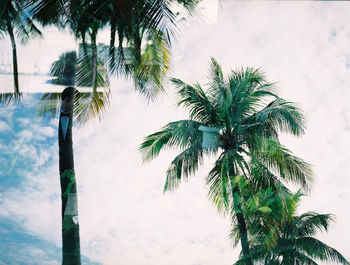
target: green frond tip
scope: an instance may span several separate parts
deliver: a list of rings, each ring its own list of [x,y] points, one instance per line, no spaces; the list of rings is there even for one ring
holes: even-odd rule
[[[280,98],[276,98],[275,100],[270,103],[263,109],[255,114],[255,121],[264,124],[269,124],[283,132],[290,133],[297,136],[304,134],[306,126],[306,122],[305,117],[303,113],[294,103],[286,101]]]
[[[292,152],[285,147],[281,145],[278,141],[270,139],[272,140],[267,140],[261,141],[257,147],[256,151],[253,150],[252,155],[252,161],[253,169],[256,174],[260,174],[266,171],[261,167],[265,166],[267,168],[273,173],[277,174],[280,180],[287,181],[291,181],[295,183],[299,183],[303,187],[305,191],[309,191],[311,185],[313,181],[313,174],[311,168],[311,166],[300,158],[293,155],[292,156]]]
[[[159,94],[164,91],[164,87],[166,80],[167,74],[170,69],[171,64],[171,60],[169,48],[169,43],[165,40],[163,34],[159,33],[155,34],[148,37],[147,43],[143,52],[141,55],[141,60],[138,62],[133,62],[134,73],[133,74],[135,85],[136,90],[146,97],[148,100],[152,100],[156,99]]]
[[[202,140],[202,136],[198,129],[201,124],[195,121],[189,120],[182,120],[174,122],[168,124],[160,131],[150,135],[146,137],[142,143],[139,148],[143,155],[143,160],[146,161],[151,160],[158,155],[161,150],[165,148],[178,148],[183,150],[192,146],[200,144]]]
[[[188,148],[181,153],[177,156],[175,158],[171,163],[166,173],[166,180],[164,188],[164,192],[173,190],[177,188],[182,180],[187,180],[190,175],[194,175],[200,165],[202,165],[204,152],[202,148],[200,143],[197,143]]]
[[[214,83],[221,82],[223,82],[224,78],[222,69],[218,62],[217,62],[215,58],[211,57],[210,60],[209,76],[209,80]]]
[[[182,106],[187,109],[188,109],[190,114],[190,118],[208,126],[216,124],[218,119],[218,114],[214,106],[202,88],[198,83],[191,85],[187,84],[180,80],[175,78],[171,78],[171,82],[176,86],[179,99],[178,106]]]

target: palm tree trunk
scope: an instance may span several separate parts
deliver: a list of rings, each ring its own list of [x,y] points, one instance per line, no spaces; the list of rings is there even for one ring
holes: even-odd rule
[[[248,237],[246,224],[242,209],[240,192],[237,185],[232,186],[233,180],[236,174],[234,169],[233,167],[229,169],[231,185],[231,190],[233,198],[233,209],[237,219],[239,231],[242,250],[243,256],[243,258],[245,265],[253,265],[253,263],[250,252]]]
[[[253,265],[253,262],[250,253],[249,243],[248,241],[247,228],[241,205],[241,199],[238,188],[237,187],[232,189],[233,197],[234,210],[237,220],[238,224],[242,250],[243,256],[244,261],[246,265]]]
[[[115,46],[116,28],[116,23],[115,19],[111,19],[111,31],[110,44],[109,51],[110,67],[113,71],[115,64]]]
[[[62,102],[59,121],[58,139],[59,141],[59,164],[61,189],[62,211],[62,243],[63,245],[62,250],[63,258],[62,265],[81,265],[80,256],[80,248],[79,227],[78,218],[77,195],[76,182],[74,170],[73,145],[72,140],[72,123],[74,95],[74,87],[67,87],[62,94]]]
[[[134,24],[132,28],[133,34],[133,39],[134,45],[136,52],[136,59],[135,57],[137,64],[135,65],[139,65],[141,61],[141,46],[142,40],[140,34],[140,24],[138,10],[137,8],[133,9],[132,10],[132,14],[133,24]]]
[[[92,68],[93,66],[92,86],[95,90],[96,87],[96,83],[97,71],[97,51],[96,40],[97,30],[93,29],[91,36],[92,46]]]
[[[16,43],[13,31],[13,29],[10,18],[7,18],[6,22],[7,26],[7,30],[10,37],[12,47],[13,65],[14,86],[15,97],[18,98],[20,95],[19,89],[18,72],[17,52],[16,49]]]

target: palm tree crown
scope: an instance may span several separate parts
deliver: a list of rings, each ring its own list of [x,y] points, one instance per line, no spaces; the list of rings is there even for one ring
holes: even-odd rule
[[[233,159],[230,163],[234,166],[235,174],[250,176],[251,171],[260,175],[264,174],[266,178],[278,180],[289,180],[298,182],[307,190],[311,180],[311,171],[307,163],[292,155],[290,151],[279,143],[278,136],[279,131],[288,132],[298,136],[304,133],[305,124],[304,117],[297,107],[277,96],[274,91],[274,84],[266,82],[264,76],[259,70],[248,68],[232,72],[225,81],[221,68],[215,60],[211,60],[209,89],[205,92],[198,83],[193,85],[187,84],[176,78],[171,81],[177,86],[180,99],[178,105],[189,109],[190,119],[173,122],[168,124],[160,131],[146,137],[140,148],[144,155],[145,160],[153,159],[165,147],[178,148],[184,151],[173,160],[167,172],[167,176],[165,190],[170,190],[178,186],[182,178],[186,178],[197,170],[202,161],[205,153],[215,153],[221,148],[221,153],[216,164],[208,177],[208,184],[215,188],[215,174],[218,173],[220,178],[225,177],[217,166],[223,166],[228,158]],[[210,149],[205,149],[202,145],[203,137],[199,127],[206,126],[220,129],[218,145]],[[222,179],[220,185],[226,190],[229,184]],[[215,191],[211,189],[211,195],[215,198]],[[249,168],[248,163],[254,166]]]
[[[18,77],[18,63],[17,54],[16,37],[20,39],[22,43],[34,37],[41,36],[41,32],[36,26],[30,14],[30,9],[28,1],[22,0],[5,0],[1,1],[0,14],[0,39],[3,34],[9,35],[11,43],[12,49],[13,68],[14,86],[14,94],[4,95],[0,95],[0,102],[4,102],[9,103],[14,95],[15,99],[19,99],[21,95],[20,93]]]
[[[335,218],[330,214],[319,214],[315,212],[307,212],[300,215],[296,215],[296,210],[302,194],[300,191],[288,197],[288,207],[283,208],[285,214],[274,214],[270,213],[266,215],[257,222],[253,222],[256,232],[251,243],[251,254],[255,264],[274,265],[317,265],[319,261],[325,261],[348,265],[350,264],[338,251],[319,240],[314,237],[319,231],[328,230],[329,224]],[[272,214],[274,219],[275,242],[271,248],[266,244],[266,240],[270,235],[271,229],[267,226],[271,226],[271,222],[265,219]],[[240,259],[233,265],[243,265],[244,261]],[[274,207],[273,211],[277,210]]]
[[[205,92],[198,83],[191,85],[177,79],[171,79],[178,89],[179,106],[183,106],[189,110],[190,119],[173,122],[167,125],[160,131],[146,137],[140,148],[146,161],[156,157],[163,148],[179,148],[183,151],[172,161],[167,171],[164,190],[171,190],[177,187],[182,179],[194,173],[203,162],[204,155],[220,152],[214,166],[207,176],[206,181],[209,187],[209,197],[217,205],[219,210],[234,211],[233,218],[239,225],[242,247],[246,252],[246,258],[249,259],[249,251],[247,235],[247,229],[241,207],[242,201],[238,183],[242,177],[253,184],[248,186],[257,189],[271,187],[277,192],[286,189],[282,181],[292,181],[298,183],[308,191],[312,176],[311,171],[308,164],[294,155],[286,148],[280,144],[278,137],[279,132],[286,132],[298,136],[304,133],[305,124],[304,117],[300,110],[292,103],[284,100],[275,93],[274,84],[267,82],[262,72],[258,69],[249,68],[232,71],[228,78],[224,78],[222,69],[215,59],[211,59],[209,87]],[[211,138],[217,136],[217,140],[208,145],[201,143],[209,137],[200,131],[204,131],[211,133]],[[253,264],[249,261],[245,264]]]

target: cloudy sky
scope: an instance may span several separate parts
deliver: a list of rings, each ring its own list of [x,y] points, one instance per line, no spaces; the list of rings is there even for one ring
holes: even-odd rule
[[[348,190],[350,186],[350,106],[348,102],[350,93],[350,25],[348,17],[350,6],[347,2],[222,1],[216,12],[216,3],[207,1],[211,9],[205,11],[206,16],[190,20],[173,46],[173,66],[170,75],[188,82],[197,81],[205,85],[210,55],[215,57],[227,72],[242,66],[261,67],[270,81],[277,81],[281,96],[300,105],[307,115],[309,127],[302,138],[282,137],[283,143],[295,153],[313,165],[316,181],[309,197],[304,198],[300,211],[312,210],[322,213],[334,213],[337,218],[327,233],[319,234],[319,238],[341,252],[346,258],[350,260],[350,232],[348,226],[350,222],[350,196]],[[175,192],[162,194],[165,172],[176,152],[167,151],[151,163],[143,164],[137,148],[144,136],[159,129],[168,122],[188,117],[186,112],[176,108],[176,99],[172,85],[158,101],[147,104],[143,97],[134,92],[132,84],[124,80],[112,79],[113,93],[110,108],[101,122],[95,121],[74,132],[75,165],[77,178],[82,252],[86,264],[128,265],[132,264],[147,265],[167,264],[172,265],[200,265],[232,264],[239,252],[239,248],[234,249],[228,236],[230,219],[219,214],[207,198],[203,178],[213,162],[208,159],[205,167]],[[29,94],[21,104],[0,108],[0,264],[60,264],[60,249],[61,245],[58,152],[56,137],[57,120],[43,121],[35,118],[35,105],[39,94]],[[35,63],[43,73],[61,52],[76,48],[74,38],[66,33],[47,28],[44,38],[19,47],[20,67],[21,72],[31,72]],[[49,89],[44,83],[45,77],[21,77],[22,88],[27,91],[38,92]],[[9,41],[5,39],[0,42],[0,55],[7,61]],[[11,81],[5,76],[0,76],[3,92]],[[101,33],[100,41],[106,37]]]

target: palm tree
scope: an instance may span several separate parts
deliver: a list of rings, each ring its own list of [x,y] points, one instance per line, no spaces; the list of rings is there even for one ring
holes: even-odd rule
[[[254,222],[256,232],[251,244],[251,254],[254,264],[271,265],[317,265],[319,261],[325,261],[347,265],[350,264],[339,252],[321,241],[315,238],[316,233],[323,230],[327,231],[330,222],[334,220],[333,216],[329,214],[319,214],[315,212],[307,212],[300,215],[296,215],[297,206],[302,194],[300,191],[290,196],[288,207],[283,207],[285,214],[278,214],[274,213],[275,208],[270,212],[265,214],[263,218],[259,217],[259,222]],[[274,231],[278,231],[274,235],[276,239],[273,247],[266,245],[267,239],[270,235],[270,230],[271,221],[266,218],[275,220]],[[244,265],[241,252],[241,258],[233,265]]]
[[[80,239],[79,232],[78,211],[77,194],[76,181],[74,169],[73,147],[72,138],[73,112],[73,108],[75,89],[74,87],[67,87],[62,94],[62,102],[59,120],[59,129],[58,133],[59,147],[59,166],[61,190],[61,196],[62,204],[61,209],[62,219],[62,252],[63,256],[62,263],[63,265],[70,264],[74,265],[81,264],[80,253]]]
[[[191,15],[200,0],[173,0],[167,1],[161,0],[109,1],[89,0],[67,1],[59,0],[55,1],[47,0],[31,1],[33,14],[35,18],[45,25],[54,23],[62,27],[69,26],[76,38],[82,41],[86,56],[89,49],[92,57],[93,71],[93,76],[96,76],[96,39],[98,31],[109,25],[111,33],[109,52],[109,73],[131,77],[135,83],[135,88],[149,99],[155,98],[160,91],[164,90],[164,83],[167,72],[170,67],[170,50],[171,41],[174,37],[179,23],[178,14],[173,11],[173,2],[182,5]],[[116,38],[118,42],[118,48],[115,47]],[[91,42],[89,46],[86,41]]]
[[[72,136],[73,116],[75,116],[76,122],[79,126],[85,123],[91,118],[100,117],[107,106],[109,102],[109,79],[107,71],[104,67],[104,63],[102,58],[97,58],[97,74],[94,81],[91,74],[92,70],[91,57],[82,55],[77,57],[76,52],[72,51],[60,55],[59,59],[52,64],[50,73],[57,78],[48,81],[49,83],[68,87],[64,89],[62,93],[45,93],[39,102],[39,116],[44,116],[55,117],[59,112],[59,125],[58,129],[59,149],[59,167],[61,190],[62,210],[62,249],[63,259],[62,264],[80,264],[80,244],[77,199],[77,192],[74,168],[73,147]],[[89,88],[90,92],[79,92],[73,86]],[[105,88],[99,92],[98,88]]]
[[[140,147],[145,160],[150,160],[157,156],[163,148],[178,148],[182,151],[171,163],[167,171],[164,191],[171,190],[177,187],[182,179],[194,173],[203,162],[204,155],[220,153],[212,169],[207,176],[206,181],[209,187],[209,197],[217,205],[219,210],[224,210],[232,214],[233,222],[238,224],[240,238],[245,264],[249,265],[253,264],[250,254],[246,221],[242,207],[242,198],[239,185],[240,179],[244,178],[252,182],[251,186],[257,189],[269,186],[278,191],[282,185],[281,180],[293,181],[308,189],[311,178],[311,171],[307,163],[292,155],[290,151],[280,144],[278,138],[279,131],[287,132],[297,136],[303,134],[305,125],[303,116],[297,107],[279,97],[275,94],[273,84],[267,82],[261,71],[250,68],[234,71],[225,79],[220,65],[212,58],[209,72],[210,78],[208,90],[204,91],[198,83],[192,84],[187,84],[178,79],[171,79],[177,87],[180,100],[178,104],[188,109],[190,119],[173,122],[168,124],[160,131],[146,137]]]
[[[2,6],[0,12],[0,38],[4,34],[8,34],[10,38],[12,49],[13,68],[14,86],[14,95],[16,99],[20,98],[20,94],[18,76],[18,62],[17,58],[16,37],[20,38],[22,42],[26,42],[29,39],[37,36],[41,36],[41,32],[35,25],[28,13],[28,2],[23,0],[6,0],[1,3]]]

